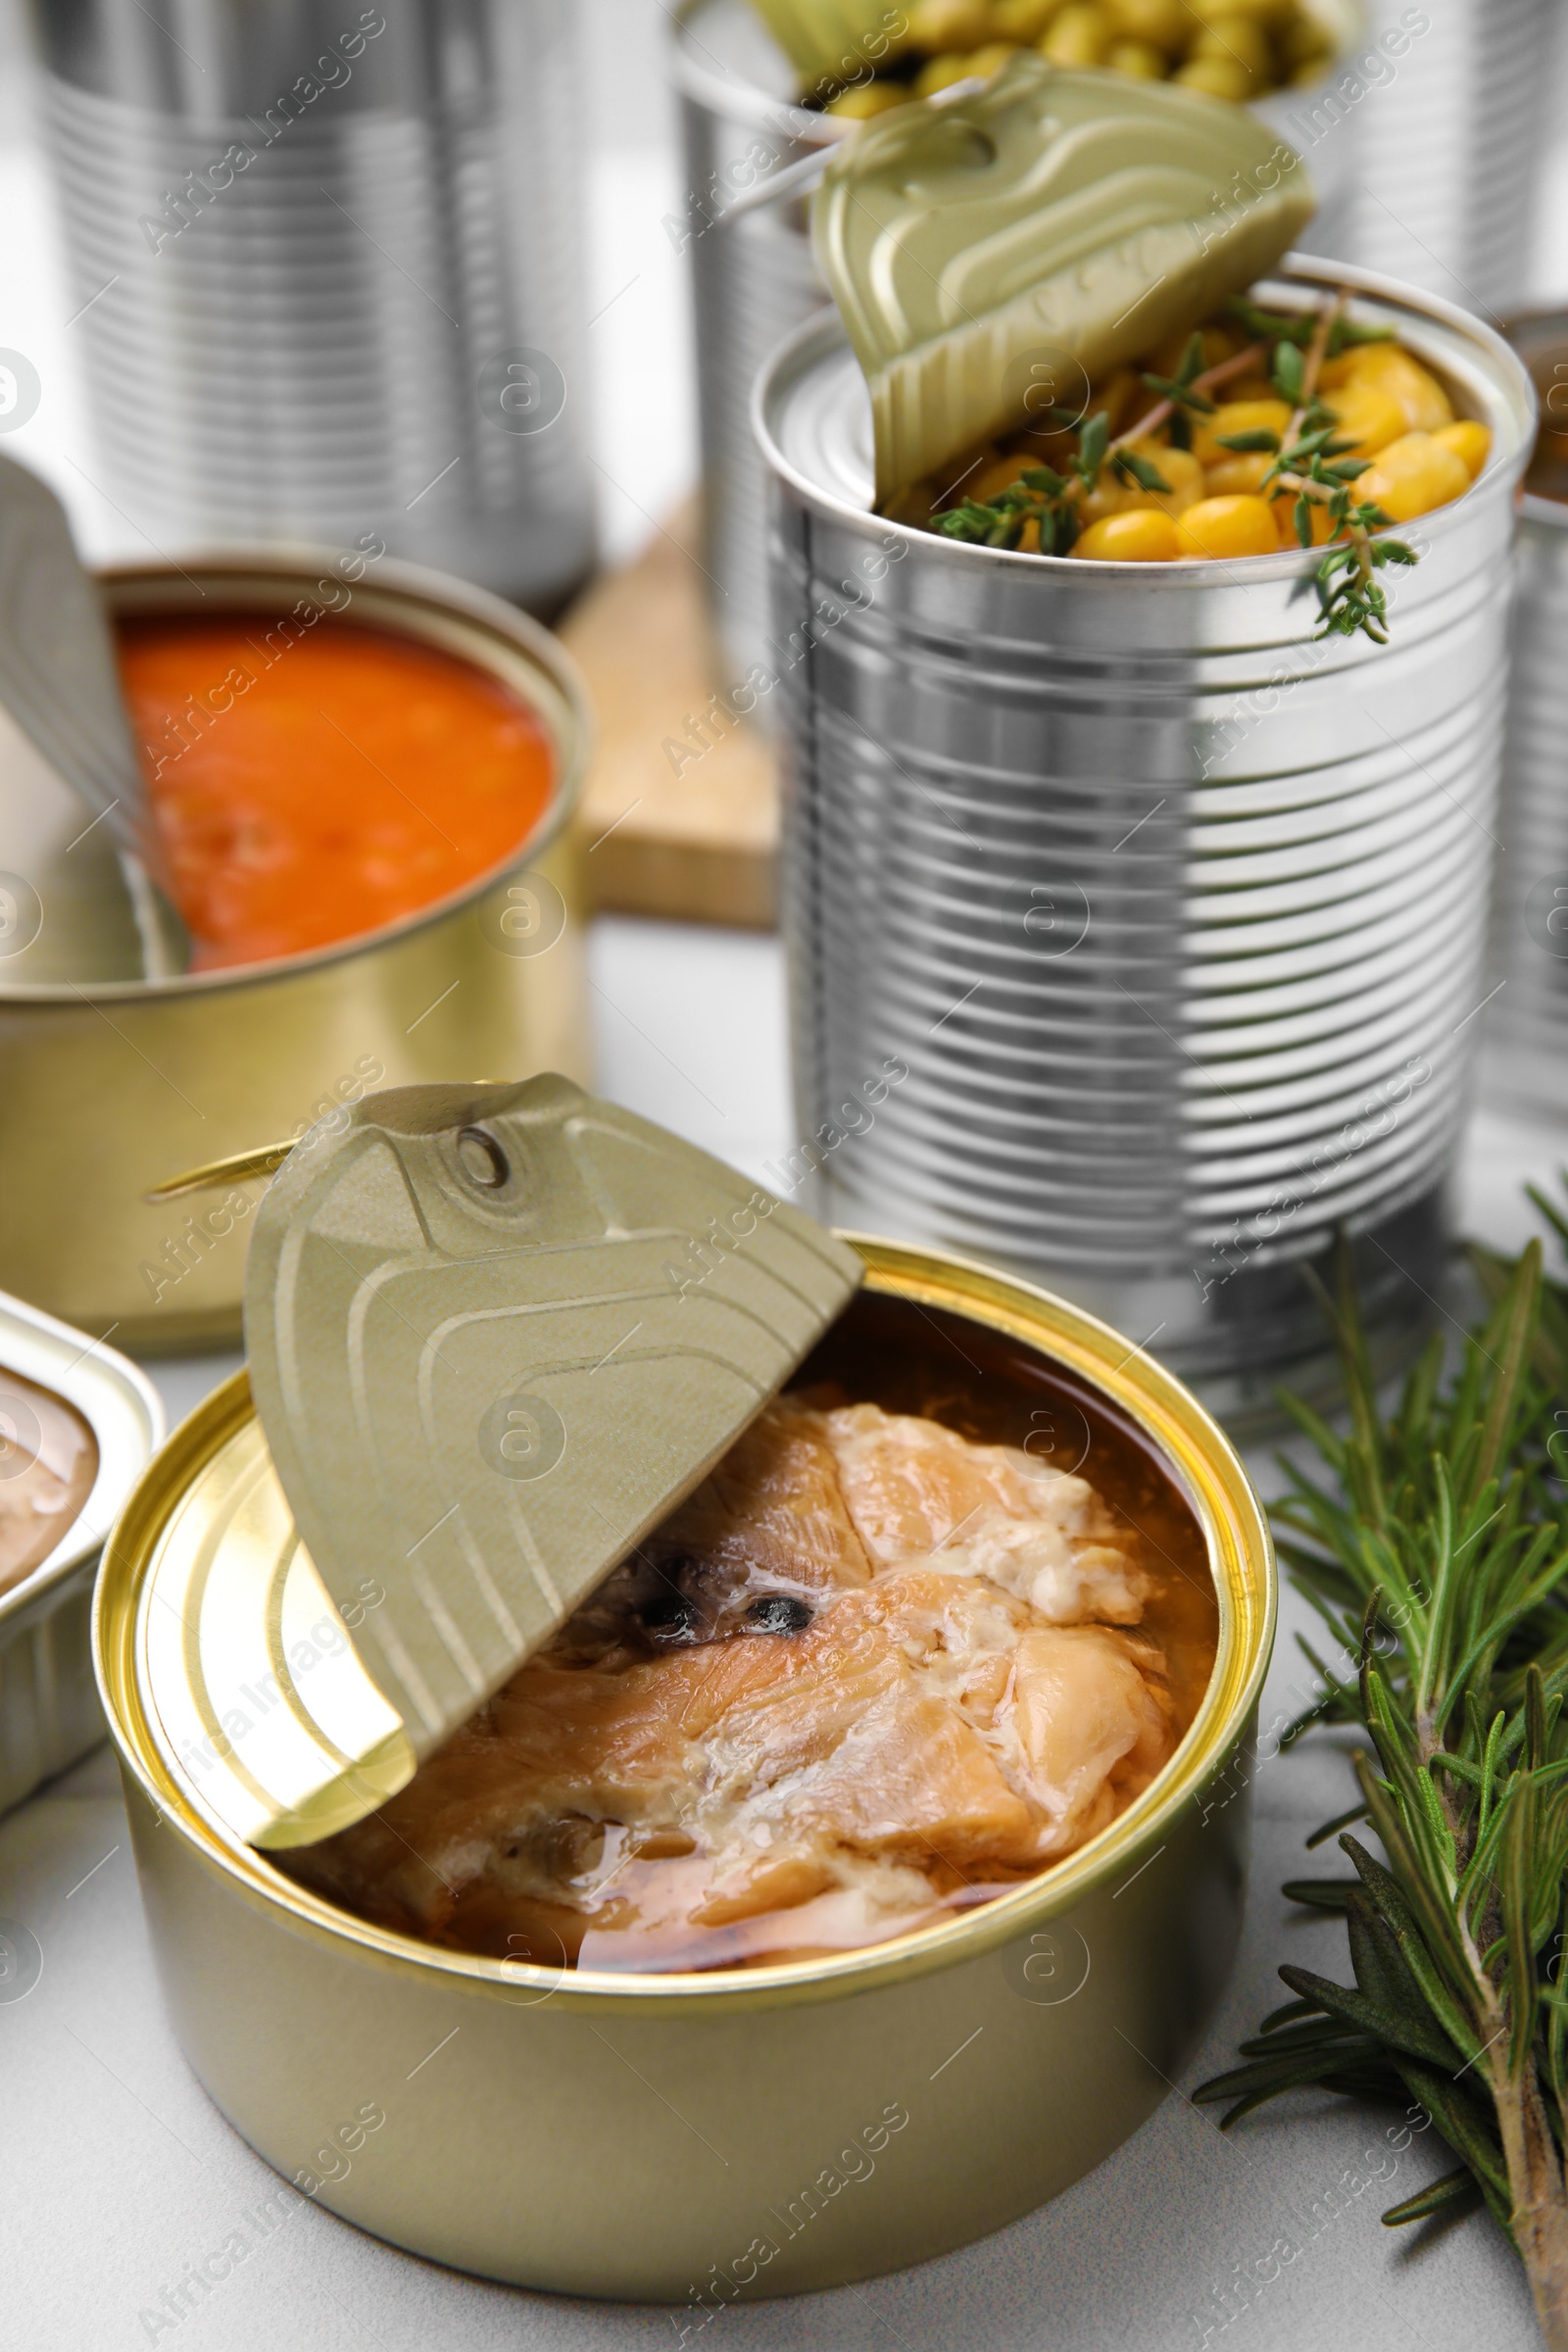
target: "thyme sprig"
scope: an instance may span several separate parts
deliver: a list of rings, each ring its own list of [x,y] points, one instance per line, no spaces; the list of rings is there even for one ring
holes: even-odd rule
[[[1133,445],[1179,416],[1178,400],[1199,398],[1263,361],[1265,345],[1257,343],[1207,369],[1201,370],[1202,338],[1196,332],[1190,339],[1177,377],[1153,408],[1112,441],[1108,414],[1100,412],[1082,423],[1072,413],[1053,409],[1042,413],[1041,421],[1055,430],[1078,430],[1078,448],[1065,474],[1044,465],[1023,466],[1017,479],[986,502],[967,499],[934,518],[937,530],[969,543],[1016,549],[1028,520],[1039,523],[1039,553],[1066,555],[1083,527],[1079,500],[1093,491],[1106,463],[1121,476],[1151,490],[1169,491],[1170,485]]]
[[[1040,554],[1066,555],[1083,529],[1082,501],[1096,489],[1107,463],[1117,477],[1153,493],[1171,488],[1147,455],[1131,447],[1168,425],[1172,446],[1190,449],[1193,417],[1214,415],[1216,388],[1266,361],[1270,380],[1294,412],[1283,436],[1261,428],[1215,438],[1235,452],[1268,453],[1273,460],[1261,486],[1294,493],[1293,523],[1302,549],[1314,545],[1313,508],[1326,510],[1329,540],[1315,576],[1320,606],[1318,636],[1364,634],[1380,645],[1388,638],[1387,598],[1377,573],[1389,564],[1412,564],[1418,558],[1404,541],[1375,537],[1391,520],[1375,503],[1356,498],[1353,485],[1369,465],[1348,455],[1353,444],[1335,438],[1333,411],[1316,393],[1322,363],[1354,344],[1392,339],[1392,328],[1360,325],[1345,315],[1343,294],[1318,314],[1273,315],[1236,297],[1230,311],[1256,338],[1242,352],[1204,371],[1201,335],[1193,333],[1174,378],[1144,370],[1140,381],[1161,397],[1133,426],[1111,440],[1108,416],[1102,411],[1081,426],[1077,454],[1064,472],[1046,465],[1023,466],[1016,480],[984,501],[967,497],[934,518],[937,531],[967,543],[1017,550],[1030,523],[1037,527]],[[1054,409],[1042,420],[1059,432],[1073,429],[1076,417]]]
[[[1420,2102],[1458,2161],[1439,2181],[1383,2215],[1390,2227],[1484,2203],[1522,2256],[1545,2343],[1568,2352],[1568,2199],[1563,2169],[1568,2087],[1568,1984],[1558,1981],[1568,1935],[1568,1500],[1556,1455],[1568,1418],[1568,1292],[1544,1277],[1539,1243],[1515,1262],[1477,1257],[1494,1301],[1446,1379],[1442,1339],[1433,1340],[1391,1418],[1382,1418],[1353,1291],[1343,1265],[1335,1320],[1350,1413],[1345,1436],[1300,1403],[1291,1408],[1331,1475],[1326,1483],[1298,1472],[1275,1515],[1291,1576],[1357,1665],[1354,1676],[1322,1676],[1323,1696],[1292,1730],[1316,1722],[1353,1724],[1368,1742],[1353,1755],[1360,1801],[1309,1841],[1338,1836],[1354,1877],[1290,1882],[1291,1898],[1346,1917],[1354,1982],[1348,1986],[1295,1965],[1278,1972],[1295,1998],[1264,2020],[1238,2067],[1200,2087],[1198,2099],[1227,2102],[1224,2127],[1280,2093],[1310,2084],[1372,2101]],[[1377,1837],[1381,1860],[1348,1828],[1360,1821]],[[1541,1201],[1565,1240],[1568,1221]]]

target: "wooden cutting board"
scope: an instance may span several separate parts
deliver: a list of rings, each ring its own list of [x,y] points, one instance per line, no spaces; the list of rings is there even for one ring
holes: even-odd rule
[[[714,691],[715,669],[704,600],[696,502],[667,519],[637,562],[593,583],[560,627],[560,636],[584,673],[594,710],[596,739],[579,823],[590,895],[598,908],[754,928],[773,927],[778,803],[775,756],[767,737],[727,710]]]

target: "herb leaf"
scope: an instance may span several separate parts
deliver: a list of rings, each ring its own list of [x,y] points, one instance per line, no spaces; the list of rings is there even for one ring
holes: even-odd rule
[[[1459,2161],[1457,2168],[1384,2214],[1391,2228],[1484,2204],[1515,2245],[1529,2276],[1544,2339],[1557,2352],[1568,2344],[1568,2196],[1562,2161],[1568,2093],[1568,1990],[1556,1984],[1568,1932],[1568,1490],[1550,1447],[1568,1419],[1568,1285],[1545,1278],[1539,1241],[1514,1261],[1474,1253],[1488,1304],[1446,1378],[1441,1340],[1425,1352],[1392,1414],[1381,1412],[1344,1245],[1332,1314],[1348,1402],[1348,1432],[1293,1404],[1321,1469],[1294,1471],[1275,1514],[1291,1574],[1356,1670],[1328,1675],[1321,1719],[1358,1724],[1369,1747],[1355,1759],[1362,1806],[1385,1860],[1347,1832],[1338,1840],[1357,1871],[1354,1882],[1294,1881],[1289,1896],[1346,1916],[1352,1983],[1348,1985],[1289,1964],[1278,1973],[1298,1998],[1241,2048],[1244,2063],[1200,2088],[1198,2099],[1227,2102],[1225,2128],[1261,2102],[1301,2087],[1417,2103]],[[1373,543],[1386,561],[1411,560],[1401,542]],[[1542,1202],[1560,1238],[1568,1231],[1561,1208]]]

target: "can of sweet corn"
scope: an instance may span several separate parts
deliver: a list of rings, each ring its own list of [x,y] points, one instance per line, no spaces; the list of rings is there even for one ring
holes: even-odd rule
[[[680,100],[687,188],[665,230],[691,261],[704,508],[704,558],[710,616],[725,686],[738,686],[762,655],[768,624],[766,574],[766,474],[752,435],[750,402],[758,372],[780,342],[828,299],[810,254],[806,202],[799,193],[735,211],[735,200],[845,135],[854,125],[802,101],[799,76],[747,0],[687,0],[674,21],[671,74]],[[1362,29],[1361,0],[1314,0],[1309,10],[1337,54],[1318,78],[1257,100],[1253,111],[1289,140],[1286,117],[1327,95]],[[1311,168],[1321,203],[1333,201],[1355,163],[1352,132],[1327,142]],[[890,3],[860,55],[844,59],[844,79],[871,72],[908,22],[904,10]],[[755,714],[768,724],[769,705],[763,700]]]
[[[732,2302],[827,2286],[930,2258],[1013,2221],[1087,2173],[1150,2116],[1193,2053],[1226,1981],[1241,1926],[1257,1699],[1273,1638],[1277,1588],[1267,1525],[1236,1453],[1193,1397],[1126,1339],[1043,1293],[932,1252],[856,1239],[865,1268],[851,1345],[873,1348],[870,1391],[901,1379],[908,1342],[875,1366],[874,1332],[891,1318],[935,1340],[948,1389],[958,1347],[986,1367],[986,1391],[1057,1398],[1094,1445],[1119,1445],[1189,1510],[1217,1602],[1217,1649],[1191,1726],[1158,1777],[1106,1828],[1032,1881],[892,1942],[761,1965],[647,1975],[475,1956],[366,1923],[314,1892],[227,1827],[216,1781],[243,1779],[263,1744],[287,1750],[289,1665],[314,1693],[350,1648],[353,1609],[257,1613],[237,1706],[219,1717],[197,1656],[244,1657],[246,1627],[209,1629],[199,1596],[221,1545],[246,1564],[297,1545],[241,1373],[185,1421],[143,1478],[112,1536],[95,1599],[95,1659],[122,1770],[153,1946],[174,2031],[203,2086],[252,2146],[310,2198],[376,2235],[461,2269],[567,2294],[662,2301],[689,2311],[692,2332]]]
[[[1314,554],[1142,565],[1042,557],[959,543],[872,514],[870,403],[837,318],[808,325],[782,350],[758,389],[756,422],[774,478],[772,664],[786,722],[783,877],[801,1180],[834,1218],[866,1221],[1021,1268],[1105,1315],[1170,1360],[1229,1413],[1266,1406],[1281,1376],[1308,1388],[1333,1373],[1312,1284],[1342,1226],[1353,1236],[1373,1334],[1394,1354],[1422,1324],[1446,1245],[1445,1187],[1467,1102],[1482,1001],[1516,487],[1534,432],[1534,398],[1523,367],[1499,337],[1453,308],[1368,276],[1296,258],[1256,299],[1300,307],[1344,287],[1358,318],[1387,323],[1492,433],[1492,462],[1470,491],[1407,529],[1421,561],[1393,575],[1391,643],[1320,633]],[[909,1071],[866,1132],[853,1105],[856,1079],[893,1054]]]
[[[1568,1121],[1568,796],[1563,789],[1568,740],[1568,310],[1527,313],[1508,323],[1507,334],[1534,378],[1542,409],[1542,433],[1522,503],[1499,831],[1505,852],[1496,868],[1493,979],[1497,990],[1489,1008],[1482,1090],[1491,1102]]]

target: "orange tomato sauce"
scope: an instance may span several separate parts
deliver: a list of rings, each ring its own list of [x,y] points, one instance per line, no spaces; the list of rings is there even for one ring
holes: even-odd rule
[[[547,807],[556,774],[553,744],[541,717],[502,683],[462,659],[387,632],[321,617],[307,630],[256,613],[210,619],[151,618],[121,621],[117,636],[122,681],[167,856],[171,891],[193,936],[192,969],[210,970],[278,958],[357,937],[435,903],[498,865],[522,845]]]

